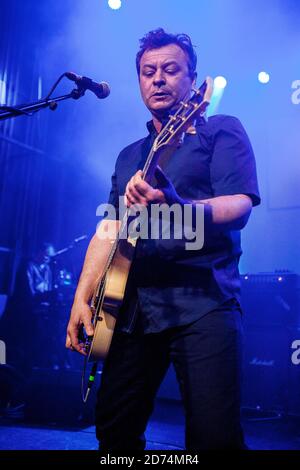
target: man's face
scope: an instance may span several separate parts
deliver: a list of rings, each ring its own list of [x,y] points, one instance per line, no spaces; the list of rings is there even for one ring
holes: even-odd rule
[[[185,100],[190,97],[191,89],[195,81],[189,76],[188,59],[183,50],[178,46],[174,44],[155,49],[145,51],[141,58],[140,65],[140,88],[142,97],[145,104],[152,114],[157,117],[162,117],[178,104],[181,100]]]

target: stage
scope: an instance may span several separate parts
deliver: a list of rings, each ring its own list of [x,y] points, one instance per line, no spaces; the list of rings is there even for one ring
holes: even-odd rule
[[[28,424],[9,421],[2,418],[0,422],[0,450],[97,450],[98,445],[95,436],[94,426],[82,427],[66,427],[52,425],[40,427]],[[247,447],[251,450],[300,450],[300,417],[267,415],[251,412],[251,410],[242,410],[242,423],[245,431]],[[184,422],[182,406],[175,400],[158,399],[156,403],[155,410],[147,428],[146,435],[147,442],[146,450],[184,450]]]

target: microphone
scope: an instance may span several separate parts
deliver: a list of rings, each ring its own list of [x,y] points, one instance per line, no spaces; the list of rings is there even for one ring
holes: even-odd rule
[[[66,72],[65,75],[68,79],[75,82],[79,89],[79,90],[84,92],[87,89],[93,92],[99,99],[103,99],[109,96],[110,92],[110,89],[108,83],[104,82],[100,82],[100,83],[95,82],[89,78],[88,77],[80,76],[72,72]]]

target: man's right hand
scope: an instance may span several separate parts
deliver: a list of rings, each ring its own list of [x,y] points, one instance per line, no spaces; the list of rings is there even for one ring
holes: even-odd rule
[[[66,346],[69,349],[73,351],[75,350],[83,355],[86,355],[83,342],[81,342],[80,334],[82,330],[82,327],[84,327],[87,335],[91,337],[94,333],[93,325],[91,321],[92,317],[92,313],[90,307],[87,303],[75,301],[72,307],[70,318],[67,329]]]
[[[68,349],[75,350],[86,356],[82,334],[82,330],[84,326],[87,336],[91,336],[95,333],[91,322],[92,314],[88,300],[92,298],[94,289],[101,278],[103,270],[111,253],[112,247],[112,239],[100,239],[96,233],[92,238],[89,244],[79,282],[76,290],[75,297],[67,329],[66,346]],[[116,237],[122,221],[108,220],[102,220],[100,226],[104,225],[110,234],[111,230],[115,230]]]

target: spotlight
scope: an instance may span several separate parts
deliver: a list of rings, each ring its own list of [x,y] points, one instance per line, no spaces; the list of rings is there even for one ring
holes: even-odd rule
[[[0,79],[0,104],[2,104],[6,103],[6,81]]]
[[[121,0],[108,0],[108,4],[111,9],[116,10],[120,8],[122,3]]]
[[[261,83],[265,84],[269,82],[270,78],[269,74],[263,71],[258,74],[258,79]]]
[[[214,80],[214,88],[213,93],[207,115],[210,116],[216,113],[221,100],[224,93],[224,90],[227,84],[225,77],[221,76],[217,76]]]
[[[215,88],[223,89],[225,88],[227,84],[227,80],[222,76],[216,76],[214,80],[214,84]]]

